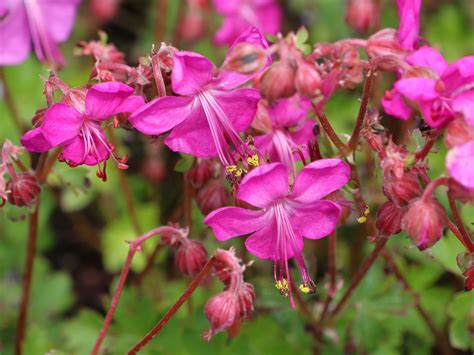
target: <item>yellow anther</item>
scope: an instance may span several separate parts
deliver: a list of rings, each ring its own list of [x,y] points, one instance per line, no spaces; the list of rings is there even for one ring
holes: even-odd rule
[[[237,171],[238,169],[239,168],[235,165],[228,165],[230,166],[226,166],[226,171],[229,173],[233,173]]]
[[[310,287],[307,286],[303,284],[300,284],[299,287],[300,291],[306,294],[309,294],[311,291]]]
[[[252,156],[247,158],[247,161],[249,165],[254,166],[259,166],[259,159],[258,155],[255,154],[253,155]]]
[[[368,216],[370,214],[370,210],[368,206],[367,206],[363,213],[364,216]]]
[[[234,174],[237,178],[238,177],[242,176],[243,172],[243,170],[239,168],[239,169],[236,170]]]
[[[365,223],[366,221],[367,223],[367,217],[365,216],[361,216],[357,218],[357,222],[361,224]]]
[[[285,279],[281,279],[283,280],[278,280],[275,282],[275,286],[279,293],[284,296],[288,296],[289,292],[288,281]]]

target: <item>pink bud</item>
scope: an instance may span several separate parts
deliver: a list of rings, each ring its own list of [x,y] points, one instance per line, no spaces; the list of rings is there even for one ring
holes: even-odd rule
[[[264,67],[267,62],[267,56],[263,47],[246,42],[242,42],[233,46],[222,68],[224,70],[229,71],[233,71],[244,74],[251,74],[256,73]]]
[[[149,158],[143,163],[141,171],[143,175],[147,178],[147,180],[153,183],[158,183],[162,182],[165,178],[167,173],[166,168],[164,164],[160,159],[153,158]]]
[[[381,56],[392,55],[403,57],[407,56],[407,51],[402,48],[399,43],[397,31],[394,29],[387,28],[383,29],[369,37],[367,42],[366,51],[369,57],[373,59]]]
[[[201,242],[195,240],[191,240],[183,243],[178,247],[176,254],[176,263],[178,268],[181,272],[191,276],[193,276],[197,274],[207,262],[207,252]]]
[[[234,293],[230,291],[223,291],[211,298],[205,305],[205,314],[210,323],[211,329],[205,332],[203,336],[205,340],[210,341],[213,335],[219,332],[229,329],[238,319],[240,309],[238,299]]]
[[[295,86],[298,93],[309,98],[313,98],[320,94],[321,78],[318,72],[314,63],[309,63],[303,62],[298,65],[296,73],[295,82]]]
[[[12,178],[7,182],[6,187],[8,200],[11,204],[19,206],[29,206],[35,203],[36,199],[39,195],[41,191],[41,187],[35,177],[28,173],[22,173]]]
[[[407,205],[410,201],[417,197],[421,196],[422,192],[418,177],[415,173],[407,172],[399,179],[395,178],[391,178],[385,179],[383,187],[384,188],[384,192],[390,200],[394,202],[399,206],[403,206]]]
[[[101,22],[106,22],[112,19],[116,14],[119,7],[119,0],[91,0],[90,5],[90,12],[93,18],[97,19]]]
[[[372,29],[376,27],[379,21],[380,10],[379,1],[373,0],[349,0],[347,7],[345,19],[347,24],[357,31],[362,32]]]
[[[464,144],[470,140],[474,140],[474,128],[466,123],[463,119],[458,118],[453,120],[448,124],[446,133],[444,139],[445,144],[450,148],[455,147],[453,146]]]
[[[221,181],[217,179],[213,179],[204,186],[199,189],[196,196],[196,201],[202,213],[206,215],[215,210],[226,205],[229,199],[229,193]]]
[[[402,208],[391,202],[387,202],[382,205],[378,211],[377,215],[376,226],[378,230],[382,236],[390,236],[399,233],[401,230],[401,224],[404,213],[404,211]]]
[[[432,197],[415,199],[409,204],[405,215],[402,222],[402,228],[408,235],[419,249],[423,250],[434,245],[441,237],[443,230],[447,224],[447,217],[443,206]]]
[[[193,187],[198,188],[202,186],[214,175],[217,169],[221,166],[211,159],[207,159],[197,158],[196,162],[193,166],[187,173],[187,177],[193,186]]]
[[[179,25],[179,32],[184,39],[190,41],[195,41],[199,39],[202,35],[204,30],[204,20],[203,15],[201,10],[197,8],[189,8],[188,10],[182,19]]]
[[[278,62],[272,64],[264,73],[260,82],[260,89],[262,96],[270,101],[274,101],[278,99],[292,96],[296,91],[294,82],[295,80],[295,71],[288,63]]]
[[[255,294],[253,285],[249,283],[244,282],[243,286],[239,289],[238,297],[240,309],[240,317],[244,319],[250,318],[253,314],[254,309],[253,302],[255,298]]]

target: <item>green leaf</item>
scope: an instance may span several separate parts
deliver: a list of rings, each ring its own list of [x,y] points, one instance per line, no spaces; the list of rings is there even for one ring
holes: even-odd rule
[[[192,167],[194,163],[195,159],[192,155],[188,155],[182,154],[182,158],[177,162],[174,169],[175,171],[183,173],[189,171]]]
[[[473,324],[469,324],[469,317],[474,313],[474,300],[472,292],[461,292],[457,294],[451,302],[448,308],[448,313],[451,318],[449,329],[450,342],[453,347],[464,350],[474,347],[474,342],[470,334],[470,328]]]

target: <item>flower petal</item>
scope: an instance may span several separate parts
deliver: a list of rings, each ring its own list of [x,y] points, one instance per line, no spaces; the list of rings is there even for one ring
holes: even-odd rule
[[[436,81],[432,79],[422,78],[408,78],[397,81],[394,85],[395,89],[399,91],[403,95],[411,100],[416,101],[429,101],[434,99],[440,96],[439,92],[437,92],[435,87]]]
[[[44,152],[49,150],[53,147],[48,140],[44,137],[43,132],[40,128],[35,128],[30,130],[24,134],[21,138],[21,143],[28,151],[33,152]]]
[[[72,29],[74,22],[77,8],[81,0],[54,0],[52,1],[37,1],[40,8],[49,32],[54,40],[57,42],[63,42],[68,38]]]
[[[462,145],[457,146],[450,150],[447,155],[446,160],[446,165],[449,172],[452,177],[461,184],[470,190],[474,190],[474,173],[473,169],[474,163],[474,141],[470,141]]]
[[[464,87],[471,85],[474,81],[474,56],[466,56],[459,59],[454,62],[446,69],[441,78],[445,86],[445,91],[450,94],[454,96],[458,95],[457,91],[461,90],[462,91]]]
[[[214,64],[207,58],[197,53],[184,51],[174,53],[174,61],[171,79],[172,79],[172,88],[175,93],[186,96],[195,95],[207,84],[211,81],[214,69],[215,69]]]
[[[108,159],[110,154],[106,148],[100,141],[97,137],[93,136],[92,138],[95,145],[95,149],[89,151],[85,151],[85,146],[83,138],[78,137],[67,143],[64,147],[63,153],[62,154],[63,158],[73,163],[78,165],[83,164],[93,166],[98,164]],[[105,133],[101,129],[101,137],[104,142],[106,141]]]
[[[306,119],[311,108],[311,101],[298,95],[295,95],[287,99],[277,100],[273,105],[269,105],[268,109],[268,113],[272,122],[275,127],[287,127],[299,124]]]
[[[0,21],[0,65],[15,65],[24,61],[30,52],[31,48],[31,42],[27,14],[22,1],[14,1],[7,5],[0,5],[4,7],[0,16],[3,17]]]
[[[135,129],[143,133],[151,135],[157,135],[165,132],[176,126],[194,114],[197,110],[196,103],[193,103],[193,97],[166,96],[157,98],[143,106],[136,111],[129,117],[129,121]]]
[[[397,0],[398,12],[400,19],[400,23],[398,33],[398,38],[401,46],[406,49],[413,50],[416,45],[418,41],[419,31],[419,20],[421,4],[421,0]]]
[[[260,98],[260,95],[258,90],[251,88],[240,89],[231,91],[215,90],[209,90],[209,92],[227,116],[237,131],[242,131],[248,128],[252,122],[255,116]]]
[[[406,60],[409,64],[433,69],[440,77],[448,66],[448,64],[441,54],[435,49],[431,47],[427,46],[422,46],[422,47],[408,56],[407,56]]]
[[[119,106],[115,111],[115,113],[133,113],[143,106],[145,105],[144,97],[136,95],[132,95],[125,99]]]
[[[272,57],[268,56],[266,63],[259,71],[251,74],[242,74],[237,72],[229,71],[221,71],[216,79],[217,83],[216,85],[227,90],[233,89],[247,82],[260,73],[269,65],[271,64],[271,58]],[[248,43],[263,47],[264,48],[268,48],[268,44],[266,40],[262,34],[256,27],[250,27],[242,33],[240,35],[235,41],[229,49],[226,55],[226,60],[225,58],[223,66],[228,59],[233,47],[240,43]]]
[[[298,230],[304,237],[311,239],[319,239],[327,236],[335,230],[341,211],[341,207],[332,201],[321,200],[310,204],[298,204],[294,209],[294,214],[291,219],[291,223],[294,229]]]
[[[404,120],[408,120],[411,115],[411,110],[405,103],[401,94],[396,90],[391,90],[389,95],[385,95],[381,100],[382,106],[385,112],[390,115],[397,118]]]
[[[87,91],[86,98],[86,114],[92,118],[98,120],[104,120],[118,113],[117,110],[126,99],[133,94],[133,88],[124,84],[117,82],[104,82],[93,86]]]
[[[210,226],[213,230],[218,240],[223,241],[238,236],[246,235],[262,228],[266,223],[267,218],[264,211],[254,211],[245,209],[238,207],[223,207],[212,212],[204,219],[204,223]]]
[[[280,163],[273,163],[259,166],[244,177],[240,185],[239,190],[237,195],[238,199],[242,200],[256,207],[267,208],[274,202],[288,195],[288,172],[286,167]]]
[[[57,146],[79,135],[80,130],[84,120],[83,116],[78,111],[72,107],[62,103],[57,103],[52,106],[45,112],[44,121],[41,127],[44,137],[50,142],[52,146]]]
[[[452,106],[455,111],[463,114],[465,120],[470,126],[474,127],[474,89],[472,89],[462,93],[455,98],[452,103]]]
[[[350,169],[347,163],[339,159],[323,159],[314,162],[304,167],[297,176],[295,182],[293,190],[293,199],[302,203],[313,203],[344,186],[349,181],[350,175]]]

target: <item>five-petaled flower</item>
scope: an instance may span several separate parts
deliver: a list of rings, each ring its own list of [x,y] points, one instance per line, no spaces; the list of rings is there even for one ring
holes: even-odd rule
[[[305,166],[297,176],[293,186],[289,186],[287,167],[280,163],[274,163],[258,167],[245,176],[240,185],[237,198],[257,208],[253,210],[237,207],[224,207],[212,212],[205,218],[204,223],[212,228],[218,240],[223,241],[233,237],[250,234],[245,243],[247,250],[259,258],[273,260],[275,264],[274,274],[276,286],[283,295],[290,295],[290,303],[294,306],[291,290],[291,281],[288,260],[294,257],[301,274],[303,282],[300,286],[300,290],[306,293],[315,291],[315,286],[306,268],[302,254],[303,244],[303,237],[311,239],[319,239],[327,236],[334,231],[341,212],[340,206],[334,202],[321,199],[344,186],[349,181],[350,169],[346,163],[338,159],[322,159]]]
[[[98,165],[108,159],[111,154],[120,168],[126,168],[126,160],[117,158],[113,152],[113,146],[108,142],[104,131],[101,127],[102,123],[110,117],[119,113],[133,112],[144,103],[143,97],[132,95],[134,91],[130,86],[116,82],[107,82],[94,85],[86,91],[73,89],[63,95],[63,99],[66,103],[57,103],[51,106],[45,113],[43,122],[40,126],[29,131],[22,137],[21,142],[29,151],[38,152],[47,151],[56,146],[60,146],[64,148],[60,158],[73,166],[84,164],[89,165]],[[105,168],[100,174],[105,174]]]
[[[25,60],[30,52],[32,41],[36,55],[40,61],[48,63],[55,66],[63,64],[63,58],[57,44],[64,41],[68,38],[72,28],[80,0],[9,0],[0,2],[0,65],[13,65],[18,64]]]
[[[171,79],[173,92],[181,96],[159,97],[142,107],[128,119],[136,129],[145,134],[156,135],[172,130],[164,143],[173,150],[204,158],[218,156],[225,166],[235,164],[234,153],[239,153],[242,158],[253,155],[240,136],[239,131],[245,130],[251,123],[254,117],[260,97],[258,90],[250,88],[235,89],[257,74],[248,75],[235,72],[220,71],[216,76],[216,68],[210,60],[198,53],[183,51],[174,54],[174,62]],[[255,28],[249,28],[235,43],[247,42],[267,48],[267,44],[261,33]],[[233,146],[234,152],[230,150],[228,142]]]

